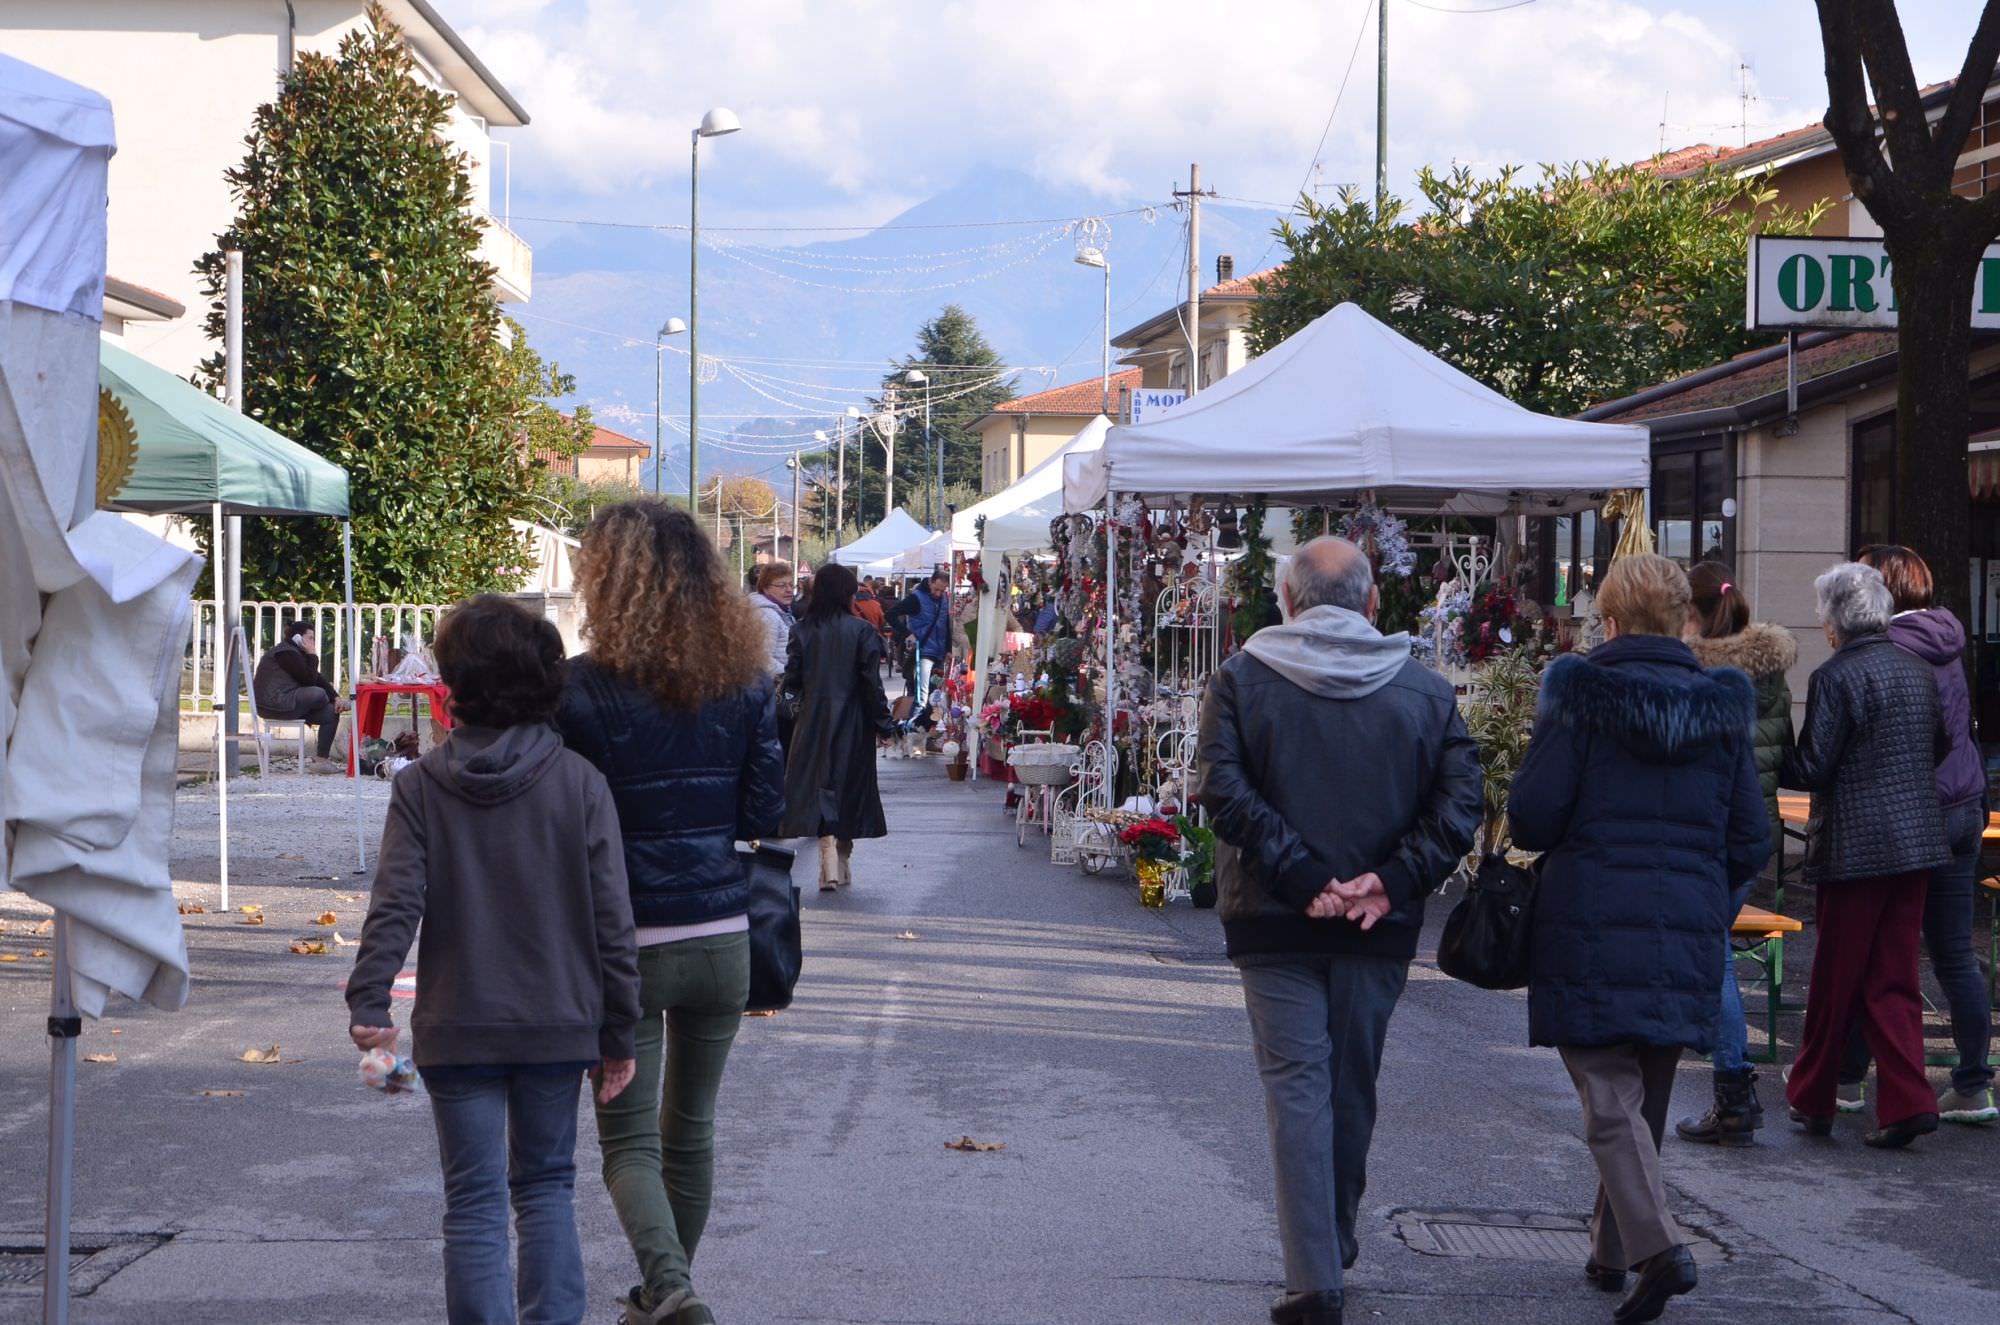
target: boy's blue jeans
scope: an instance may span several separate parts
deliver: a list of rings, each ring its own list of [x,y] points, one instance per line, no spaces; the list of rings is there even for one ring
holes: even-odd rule
[[[519,1325],[569,1325],[582,1319],[587,1307],[583,1261],[572,1205],[580,1073],[525,1070],[484,1077],[442,1072],[424,1079],[433,1107],[446,1200],[443,1228],[448,1325],[515,1325],[517,1296]],[[509,1268],[508,1220],[510,1197],[519,1241],[519,1286]]]
[[[1726,931],[1722,978],[1720,1020],[1716,1046],[1711,1059],[1715,1072],[1738,1072],[1747,1068],[1747,1025],[1735,968],[1735,952]],[[1748,897],[1750,886],[1747,882],[1730,892],[1729,917],[1732,924]]]

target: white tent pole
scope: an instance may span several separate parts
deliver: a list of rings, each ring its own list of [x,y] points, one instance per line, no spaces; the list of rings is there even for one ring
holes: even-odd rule
[[[1115,726],[1117,711],[1116,641],[1117,633],[1116,603],[1118,590],[1117,541],[1117,491],[1107,488],[1105,529],[1107,543],[1105,593],[1105,661],[1106,665],[1104,735],[1112,781],[1107,790],[1107,807],[1117,806],[1115,775],[1116,761]]]
[[[342,534],[345,611],[348,619],[347,632],[349,697],[353,698],[359,675],[359,635],[353,585],[351,520],[342,521]],[[360,779],[358,709],[353,709],[350,718],[350,772],[352,776],[353,810],[357,856],[357,873],[365,874],[367,867],[363,822],[363,805]]]
[[[240,413],[243,408],[242,307],[243,273],[241,252],[233,249],[225,251],[225,382],[226,404]],[[227,628],[233,633],[241,626],[243,538],[242,516],[232,515],[226,521],[225,554],[219,556],[217,564],[224,570],[217,584],[217,596]],[[240,772],[238,692],[239,673],[232,667],[241,660],[231,655],[232,669],[226,671],[229,699],[224,718],[225,746],[224,777],[233,778]]]
[[[68,917],[59,909],[54,916],[52,989],[48,1029],[51,1043],[48,1182],[43,1307],[43,1325],[67,1325],[70,1282],[69,1246],[72,1211],[77,1042],[82,1025],[73,1001]]]
[[[211,506],[212,536],[210,564],[211,588],[214,601],[213,637],[210,658],[210,699],[219,714],[224,674],[224,659],[228,642],[228,631],[223,610],[225,597],[224,582],[224,569],[226,562],[226,525],[221,501],[217,501]],[[218,761],[223,757],[219,744],[217,754]]]

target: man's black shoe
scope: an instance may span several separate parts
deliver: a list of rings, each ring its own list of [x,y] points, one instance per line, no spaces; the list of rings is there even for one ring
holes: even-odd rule
[[[1342,1296],[1339,1292],[1316,1291],[1301,1293],[1288,1293],[1278,1298],[1271,1307],[1270,1318],[1274,1325],[1342,1325]]]
[[[1656,1255],[1641,1264],[1637,1282],[1632,1291],[1614,1311],[1613,1320],[1620,1325],[1630,1325],[1657,1320],[1672,1297],[1691,1292],[1697,1285],[1697,1271],[1691,1255],[1686,1247],[1674,1247]]]
[[[1789,1110],[1791,1120],[1803,1127],[1806,1135],[1814,1137],[1826,1137],[1831,1135],[1834,1121],[1833,1117],[1813,1117],[1794,1107]]]
[[[1864,1137],[1864,1144],[1873,1148],[1896,1149],[1905,1147],[1917,1137],[1935,1133],[1939,1126],[1939,1116],[1935,1113],[1923,1113],[1867,1133]]]
[[[1623,1292],[1627,1273],[1623,1268],[1601,1265],[1589,1258],[1583,1267],[1586,1278],[1596,1287],[1603,1292],[1612,1293]]]

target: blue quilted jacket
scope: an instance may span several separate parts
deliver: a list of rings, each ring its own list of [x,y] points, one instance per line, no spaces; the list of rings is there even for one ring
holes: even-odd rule
[[[748,888],[733,843],[774,835],[782,818],[784,763],[777,737],[772,681],[763,680],[744,691],[685,712],[668,710],[635,684],[600,667],[587,654],[571,661],[556,723],[567,745],[599,769],[610,786],[620,825],[635,925],[643,928],[688,925],[745,914]]]

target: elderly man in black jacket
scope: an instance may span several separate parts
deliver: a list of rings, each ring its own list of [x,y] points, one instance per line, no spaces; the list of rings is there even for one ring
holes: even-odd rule
[[[1270,1313],[1279,1325],[1338,1325],[1344,1273],[1358,1255],[1355,1226],[1376,1110],[1375,1092],[1387,1023],[1404,987],[1423,919],[1424,901],[1470,850],[1483,805],[1480,766],[1448,683],[1411,658],[1406,634],[1383,636],[1372,624],[1380,601],[1366,555],[1346,540],[1322,537],[1293,558],[1280,589],[1289,623],[1260,630],[1212,678],[1201,717],[1201,797],[1218,835],[1219,910],[1230,957],[1240,971],[1268,1107],[1287,1288]]]

